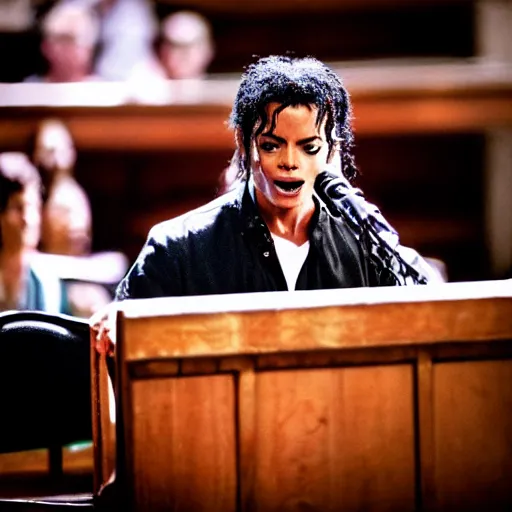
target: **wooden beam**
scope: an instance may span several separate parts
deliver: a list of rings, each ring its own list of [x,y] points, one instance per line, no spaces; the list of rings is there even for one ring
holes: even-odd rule
[[[224,78],[187,83],[168,82],[170,100],[162,104],[135,104],[128,102],[124,84],[105,84],[110,97],[101,96],[101,84],[0,84],[0,150],[26,148],[40,119],[57,116],[69,124],[78,148],[82,150],[228,150],[234,148],[233,137],[226,124],[239,81],[238,77]],[[512,127],[512,65],[458,61],[449,63],[396,64],[388,63],[344,68],[340,63],[332,65],[343,77],[352,96],[354,109],[354,126],[357,134],[364,136],[466,132],[483,132],[491,128]]]
[[[180,6],[205,12],[249,13],[260,12],[280,12],[293,11],[297,9],[304,11],[339,11],[353,9],[364,10],[378,8],[394,8],[415,5],[432,5],[447,1],[445,0],[315,0],[314,2],[303,0],[278,0],[277,2],[272,0],[245,0],[241,2],[237,0],[185,0],[180,2]],[[156,0],[160,4],[167,4],[172,5],[176,3],[172,0]],[[472,0],[450,0],[454,3],[468,3]]]

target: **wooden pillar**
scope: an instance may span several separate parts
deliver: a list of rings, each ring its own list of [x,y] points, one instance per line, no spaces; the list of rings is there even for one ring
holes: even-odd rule
[[[486,208],[485,215],[487,243],[489,250],[492,277],[500,278],[511,273],[512,267],[512,130],[504,128],[486,131],[485,192],[485,202]],[[477,56],[490,63],[494,63],[498,66],[508,65],[512,64],[512,2],[508,0],[479,0],[476,5],[475,20],[476,46]]]
[[[491,265],[493,276],[499,278],[510,274],[512,270],[512,130],[508,129],[494,130],[487,133],[486,150],[486,167],[485,171],[486,183],[486,226],[487,240],[490,253]]]
[[[510,28],[512,25],[512,2],[509,0],[479,0],[476,4],[475,19],[476,25],[475,29],[476,37],[476,52],[478,56],[488,60],[499,62],[512,62],[512,34]]]

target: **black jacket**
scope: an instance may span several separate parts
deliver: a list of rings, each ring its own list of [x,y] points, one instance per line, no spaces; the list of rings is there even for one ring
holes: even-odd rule
[[[271,235],[250,195],[247,185],[243,183],[235,190],[218,198],[206,205],[177,218],[163,222],[152,228],[147,241],[137,260],[117,289],[116,299],[215,294],[287,290],[286,281],[280,266]],[[315,196],[316,210],[310,226],[310,250],[297,279],[296,290],[305,290],[355,287],[393,284],[385,279],[379,278],[373,266],[369,264],[365,249],[345,223],[333,215],[319,198]]]

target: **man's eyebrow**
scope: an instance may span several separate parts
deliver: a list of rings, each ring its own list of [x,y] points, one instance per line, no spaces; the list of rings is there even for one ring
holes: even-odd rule
[[[260,135],[270,138],[280,143],[286,143],[286,140],[282,138],[277,136],[274,134],[270,132],[265,132]]]
[[[316,140],[318,140],[322,141],[321,137],[317,135],[309,137],[299,140],[297,144],[302,145],[310,143]]]
[[[297,141],[297,144],[302,145],[310,143],[316,140],[318,140],[322,141],[321,137],[317,135],[313,135],[315,136],[308,137]],[[286,140],[274,134],[269,132],[262,133],[262,137],[263,136],[271,138],[280,143],[286,143]]]

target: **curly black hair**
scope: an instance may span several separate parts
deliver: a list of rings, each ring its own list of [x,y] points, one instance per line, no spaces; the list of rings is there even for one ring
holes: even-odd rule
[[[36,169],[25,154],[18,152],[6,152],[0,154],[0,214],[5,211],[10,197],[16,193],[21,192],[26,188],[33,184],[42,192],[41,179]]]
[[[347,179],[353,180],[358,173],[352,151],[354,138],[351,125],[352,111],[349,95],[337,73],[317,59],[312,57],[275,56],[260,59],[247,67],[243,75],[233,106],[229,121],[231,128],[240,131],[245,155],[250,155],[251,138],[261,132],[267,124],[266,106],[272,102],[280,103],[280,107],[274,111],[271,128],[275,126],[277,114],[288,106],[313,105],[318,109],[317,124],[321,123],[326,117],[326,133],[330,157],[336,146],[340,149],[342,172]],[[245,159],[239,159],[240,174],[248,174],[249,162]],[[261,121],[255,133],[254,128],[260,120]]]
[[[35,185],[42,194],[42,187],[40,175],[29,159],[24,153],[16,152],[5,152],[0,154],[0,215],[5,212],[10,198],[15,194],[24,191],[27,187]],[[3,247],[2,234],[0,230],[0,251]]]

